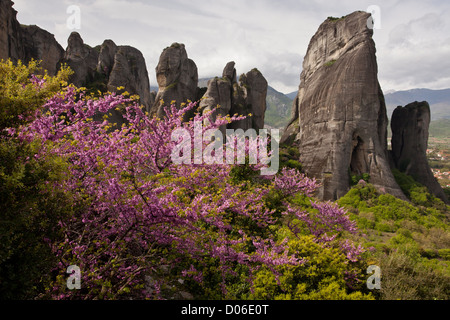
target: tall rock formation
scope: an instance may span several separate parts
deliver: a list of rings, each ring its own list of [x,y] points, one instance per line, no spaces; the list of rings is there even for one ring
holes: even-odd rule
[[[52,75],[56,74],[59,61],[64,55],[64,50],[55,39],[53,35],[46,31],[36,26],[25,26],[20,24],[17,20],[17,12],[13,7],[13,2],[9,0],[2,0],[0,3],[0,58],[5,60],[9,58],[14,62],[20,60],[25,63],[29,62],[31,59],[42,60],[41,67],[46,70]]]
[[[258,130],[264,128],[264,116],[266,109],[266,99],[268,87],[267,81],[259,70],[255,68],[245,74],[241,75],[239,79],[240,88],[235,91],[243,93],[243,102],[244,100],[243,109],[241,103],[235,103],[231,109],[230,115],[237,114],[247,115],[247,118],[240,123],[238,122],[229,124],[231,128],[237,127],[246,130],[252,128]]]
[[[94,73],[97,67],[99,54],[98,51],[85,44],[83,40],[78,32],[72,32],[68,39],[68,45],[65,52],[63,62],[67,64],[74,72],[71,79],[70,79],[73,84],[77,86],[84,86],[93,81]]]
[[[231,129],[240,129],[247,130],[251,128],[257,130],[264,128],[264,116],[266,108],[266,98],[268,87],[268,83],[262,74],[256,69],[251,70],[246,74],[240,75],[238,84],[236,75],[235,62],[228,62],[222,73],[222,78],[217,77],[209,80],[207,90],[200,104],[200,108],[204,111],[215,109],[219,104],[220,108],[215,113],[223,116],[236,114],[248,116],[247,118],[230,124],[227,127]]]
[[[187,100],[196,101],[198,97],[198,71],[195,62],[188,57],[184,44],[174,43],[171,46],[163,50],[156,68],[156,75],[159,88],[154,104],[151,110],[151,114],[155,114],[159,117],[165,116],[164,107],[170,105],[173,101],[178,107],[183,103],[187,102]]]
[[[19,23],[16,17],[18,12],[12,8],[13,2],[6,0],[7,1],[2,0],[0,3],[0,59],[6,59],[10,58],[15,61],[23,59],[24,55],[24,49],[22,45],[21,32],[21,28]]]
[[[374,31],[366,27],[370,14],[363,12],[355,12],[342,18],[329,18],[323,22],[311,40],[303,64],[303,68],[298,94],[293,104],[292,119],[281,139],[281,143],[295,140],[299,145],[301,162],[307,174],[316,178],[322,183],[318,196],[326,200],[334,200],[346,194],[350,187],[349,175],[369,174],[371,183],[383,190],[398,197],[406,199],[395,180],[389,167],[387,151],[387,126],[388,122],[383,94],[377,79],[377,66],[375,45],[372,36]]]
[[[17,12],[13,7],[13,2],[9,0],[0,0],[0,59],[10,59],[14,62],[20,60],[26,63],[32,59],[41,60],[41,67],[51,75],[55,75],[59,69],[62,63],[67,63],[75,71],[70,81],[78,86],[93,86],[98,89],[116,92],[117,87],[123,86],[128,93],[139,95],[141,103],[148,111],[153,104],[153,100],[150,91],[150,83],[144,57],[140,51],[132,47],[126,46],[117,46],[112,40],[105,40],[103,44],[94,48],[85,44],[79,33],[74,32],[69,36],[67,49],[65,51],[51,33],[36,26],[29,26],[21,25],[17,20]]]
[[[416,101],[405,106],[406,107],[398,106],[394,111],[391,118],[392,140],[392,157],[396,168],[405,173],[412,176],[417,181],[427,187],[431,193],[448,203],[448,200],[443,190],[435,178],[429,166],[426,154],[428,143],[430,117],[430,109],[429,105],[426,101],[420,102]]]
[[[25,54],[24,61],[30,61],[31,59],[40,60],[42,69],[47,70],[50,75],[56,75],[59,69],[59,63],[64,56],[64,50],[51,33],[36,26],[32,25],[33,26],[21,26],[22,30],[22,37]]]
[[[140,102],[148,111],[153,103],[150,92],[150,86],[148,74],[144,57],[138,49],[128,46],[118,46],[111,40],[105,40],[102,45],[93,48],[85,44],[79,33],[72,32],[68,40],[68,45],[62,63],[67,63],[74,72],[71,82],[78,86],[89,86],[93,85],[102,87],[100,89],[116,92],[118,87],[124,87],[124,90],[132,94],[137,94],[140,98]]]

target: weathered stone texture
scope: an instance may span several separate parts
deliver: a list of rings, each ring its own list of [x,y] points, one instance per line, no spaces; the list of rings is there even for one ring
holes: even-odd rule
[[[165,116],[164,107],[170,105],[173,101],[179,107],[182,103],[186,103],[188,100],[193,101],[197,100],[198,84],[198,71],[195,62],[188,57],[184,44],[174,43],[163,51],[156,69],[156,75],[159,88],[151,113],[160,117]]]
[[[300,161],[308,174],[318,179],[323,184],[318,193],[321,199],[334,200],[346,194],[350,187],[349,175],[369,174],[371,183],[383,190],[399,197],[405,198],[392,175],[387,158],[387,118],[383,95],[377,77],[377,66],[375,45],[372,36],[373,31],[367,28],[367,19],[371,16],[364,12],[355,12],[340,19],[328,19],[322,24],[311,40],[303,64],[303,68],[298,94],[293,104],[292,119],[280,142],[297,141],[300,149]]]
[[[448,203],[448,200],[442,188],[435,178],[429,166],[426,153],[428,147],[429,125],[431,116],[429,104],[425,101],[421,102],[416,101],[405,106],[406,107],[398,106],[394,111],[391,120],[392,140],[392,157],[396,168],[405,173],[415,178],[415,180],[427,187],[431,193]]]

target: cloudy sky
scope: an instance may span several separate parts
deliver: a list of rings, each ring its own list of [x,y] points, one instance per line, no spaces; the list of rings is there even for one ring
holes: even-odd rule
[[[379,80],[384,91],[423,88],[437,89],[450,88],[450,5],[450,0],[430,0],[426,1],[406,0],[389,1],[381,0],[343,0],[337,1],[309,0],[112,0],[14,0],[19,22],[23,24],[35,24],[54,34],[58,42],[65,48],[73,26],[77,27],[76,11],[67,12],[72,5],[79,8],[80,25],[78,31],[86,43],[92,46],[100,45],[105,39],[111,39],[118,45],[130,45],[136,47],[145,55],[151,86],[156,86],[155,69],[163,49],[175,42],[184,43],[189,57],[198,65],[199,78],[219,76],[227,62],[235,61],[238,74],[242,74],[257,66],[273,88],[284,93],[296,91],[299,84],[303,58],[306,53],[309,41],[321,23],[329,16],[341,17],[357,10],[367,11],[370,5],[374,5],[379,8],[379,29],[374,30],[374,39],[376,44],[379,69]]]

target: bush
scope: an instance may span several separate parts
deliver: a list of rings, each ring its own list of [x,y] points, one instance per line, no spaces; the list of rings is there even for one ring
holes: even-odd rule
[[[381,289],[380,294],[382,299],[387,300],[448,300],[450,297],[450,277],[439,271],[430,267],[427,267],[420,263],[420,261],[404,252],[398,250],[380,256],[379,263],[382,272]]]
[[[52,77],[47,74],[46,71],[41,69],[38,62],[33,60],[26,66],[20,60],[15,66],[10,59],[9,61],[0,60],[0,134],[3,134],[3,129],[10,127],[16,128],[32,118],[35,110],[43,105],[44,102],[58,92],[67,85],[67,81],[69,77],[73,72],[67,67],[63,66],[56,76]]]
[[[49,283],[51,271],[56,261],[49,244],[61,238],[58,223],[71,214],[71,200],[69,195],[50,187],[53,183],[60,182],[66,167],[59,157],[37,156],[41,147],[39,143],[27,143],[16,138],[14,132],[20,125],[33,120],[34,111],[38,110],[47,98],[55,94],[65,86],[70,70],[63,67],[56,77],[50,77],[44,72],[44,76],[38,76],[33,73],[41,72],[36,61],[31,61],[27,66],[19,62],[16,66],[10,61],[0,61],[0,68],[0,299],[28,299],[43,291]],[[11,134],[6,133],[8,127]]]
[[[6,141],[2,139],[0,143],[0,262],[0,299],[26,299],[34,297],[37,293],[42,291],[49,282],[49,276],[56,261],[49,244],[62,238],[58,226],[58,222],[71,215],[70,196],[59,191],[54,191],[49,188],[49,184],[59,181],[64,171],[64,167],[57,158],[49,159],[35,159],[34,156],[37,152],[37,146],[24,144],[11,140]]]
[[[309,236],[303,236],[289,242],[289,250],[306,261],[300,266],[279,266],[273,271],[267,268],[261,269],[257,274],[254,281],[249,299],[280,300],[312,300],[373,299],[373,296],[364,289],[365,279],[362,277],[364,265],[349,263],[345,256],[337,248],[325,247],[315,242],[313,238]]]

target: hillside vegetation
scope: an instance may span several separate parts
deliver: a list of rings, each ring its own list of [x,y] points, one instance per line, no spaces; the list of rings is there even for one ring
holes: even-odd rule
[[[218,128],[241,117],[211,119],[210,114],[196,115],[190,122],[182,122],[184,113],[196,109],[196,103],[187,103],[183,109],[169,108],[165,119],[149,118],[133,98],[107,93],[96,96],[67,83],[71,71],[64,67],[56,77],[34,75],[39,69],[36,63],[14,65],[9,61],[0,63],[0,218],[0,299],[241,299],[314,299],[319,300],[360,299],[449,299],[449,208],[409,177],[396,171],[396,178],[411,202],[402,201],[388,194],[382,194],[369,184],[361,181],[337,202],[322,202],[314,196],[318,183],[301,172],[297,146],[287,146],[280,150],[281,169],[275,176],[260,176],[261,164],[220,165],[214,162],[192,163],[190,143],[178,145],[171,135],[177,128],[193,137],[195,121],[209,121],[211,128]],[[369,265],[378,265],[382,271],[381,290],[368,289]],[[119,111],[128,122],[113,131],[111,122],[104,121],[112,110]],[[68,287],[68,270],[75,265],[80,269],[80,288]],[[174,163],[174,149],[183,160],[183,164]]]

